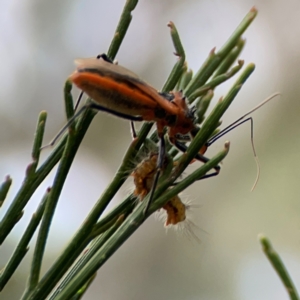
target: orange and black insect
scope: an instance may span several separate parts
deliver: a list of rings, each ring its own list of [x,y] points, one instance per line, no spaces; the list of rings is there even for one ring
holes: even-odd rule
[[[75,72],[69,76],[69,80],[90,97],[93,101],[83,106],[65,126],[51,144],[54,144],[57,139],[61,134],[85,109],[90,108],[106,112],[131,121],[151,121],[156,123],[159,140],[159,148],[157,164],[157,168],[149,200],[145,211],[147,211],[152,199],[163,165],[165,154],[164,128],[168,128],[168,133],[169,141],[177,147],[181,151],[185,152],[187,148],[185,144],[180,141],[182,140],[186,141],[196,135],[200,128],[195,123],[195,108],[189,108],[186,100],[181,91],[176,91],[168,93],[160,93],[154,88],[140,79],[136,74],[118,65],[113,64],[104,53],[96,58],[88,59],[80,59],[76,60],[77,68]],[[220,132],[214,137],[201,149],[195,158],[204,163],[210,160],[203,155],[208,146],[229,131],[250,119],[243,120],[249,113],[247,114]],[[218,175],[220,170],[220,166],[214,166],[215,172],[204,175],[201,179]],[[265,100],[259,107],[266,102]]]
[[[157,166],[156,175],[154,180],[149,202],[150,204],[161,170],[165,154],[164,127],[168,128],[168,135],[170,142],[182,151],[186,151],[186,146],[178,140],[178,136],[182,137],[190,134],[193,136],[199,131],[195,124],[194,109],[190,109],[187,104],[186,100],[181,91],[171,92],[167,94],[162,94],[143,81],[134,73],[124,68],[109,61],[104,54],[98,59],[80,59],[76,61],[77,69],[69,78],[74,84],[88,95],[94,102],[82,107],[75,116],[76,118],[87,107],[107,112],[119,117],[133,121],[149,121],[156,122],[158,136],[160,141],[159,148],[159,158],[157,161]],[[216,165],[214,173],[205,175],[202,179],[219,174],[220,167]],[[199,153],[195,158],[203,162],[210,160]]]

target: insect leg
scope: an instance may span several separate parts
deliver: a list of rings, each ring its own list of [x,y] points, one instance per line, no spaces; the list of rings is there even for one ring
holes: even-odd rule
[[[225,135],[232,130],[241,125],[249,121],[250,121],[251,125],[251,141],[253,144],[253,119],[252,117],[248,117],[247,119],[237,122],[231,124],[225,128],[223,129],[215,135],[210,138],[207,142],[207,146],[209,146],[211,145],[220,138]],[[254,149],[254,153],[255,155],[255,151]]]
[[[99,105],[95,103],[91,103],[85,106],[87,108],[95,109],[99,111],[103,111],[111,114],[124,119],[132,121],[144,121],[144,120],[142,116],[134,116],[121,113]]]
[[[138,136],[137,135],[134,123],[133,121],[130,121],[130,126],[132,138],[134,139]]]
[[[199,180],[200,180],[216,176],[219,174],[221,167],[218,165],[214,167],[215,172],[208,174],[205,175],[198,179]],[[180,141],[175,140],[173,141],[171,141],[180,151],[185,152],[187,151],[187,147],[185,144],[178,142]],[[208,158],[204,156],[199,153],[198,152],[194,158],[204,163],[206,163],[210,160]]]
[[[69,119],[65,126],[62,128],[50,143],[46,145],[41,148],[42,149],[49,147],[49,146],[53,146],[56,142],[70,125],[74,122],[76,118],[82,114],[86,109],[95,109],[99,111],[103,111],[114,115],[118,117],[132,121],[143,121],[143,117],[139,116],[134,116],[128,115],[121,113],[115,111],[105,107],[103,107],[95,103],[91,103],[81,107],[79,111],[73,115],[73,117]]]
[[[165,156],[165,141],[163,132],[162,132],[160,133],[159,134],[160,141],[159,148],[159,153],[157,163],[157,171],[155,176],[148,201],[144,210],[144,215],[146,215],[151,204],[153,199],[154,194],[158,181],[161,171],[162,170]]]
[[[57,141],[71,124],[75,121],[76,118],[80,115],[87,109],[87,105],[83,105],[80,110],[76,112],[60,130],[56,135],[50,142],[50,143],[40,148],[42,149],[39,150],[42,150],[51,146],[54,146]]]
[[[250,134],[252,149],[257,168],[257,175],[251,190],[252,192],[256,186],[259,179],[260,173],[260,166],[257,154],[256,153],[254,142],[254,124],[252,116],[245,119],[243,121],[242,118],[239,119],[225,128],[214,136],[209,139],[206,145],[208,147],[211,145],[221,137],[237,127],[249,121],[250,121]]]

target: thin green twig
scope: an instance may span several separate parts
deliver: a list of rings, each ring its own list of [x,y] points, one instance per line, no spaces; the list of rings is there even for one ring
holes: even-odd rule
[[[67,140],[67,135],[65,135],[58,144],[50,155],[38,170],[34,176],[26,177],[21,188],[18,192],[9,208],[0,223],[0,246],[19,219],[22,211],[37,188],[43,181],[60,159]],[[138,1],[136,0],[127,0],[118,26],[110,47],[107,53],[110,58],[114,59],[118,51],[126,32],[128,26],[131,20],[131,12],[135,7]],[[80,130],[77,135],[77,142],[79,145],[96,113],[88,109],[76,123],[76,131]],[[126,30],[118,30],[121,26],[126,26]],[[31,168],[31,164],[28,167],[29,170]]]
[[[257,14],[257,10],[253,7],[250,11],[245,17],[230,37],[227,41],[217,53],[215,53],[215,48],[211,51],[207,59],[194,77],[190,82],[184,91],[184,93],[188,98],[194,90],[203,85],[218,68],[222,62],[236,45],[237,45],[242,35],[255,18]]]
[[[206,93],[210,90],[212,90],[216,87],[222,83],[226,81],[232,77],[238,72],[240,71],[244,64],[244,61],[240,60],[238,61],[238,65],[234,67],[229,71],[213,78],[206,84],[195,90],[189,97],[189,101],[192,102],[197,98],[205,94]]]
[[[246,69],[246,70],[238,81],[234,87],[235,94],[232,89],[229,93],[230,96],[228,96],[225,102],[225,104],[223,103],[214,111],[223,111],[222,113],[218,115],[219,119],[221,116],[228,107],[231,102],[236,95],[238,91],[241,87],[242,83],[246,80],[253,70],[253,64]],[[88,273],[84,273],[87,277],[84,279],[83,272],[81,275],[81,271],[76,278],[76,279],[72,280],[73,282],[68,285],[70,290],[71,289],[75,289],[73,285],[75,284],[75,285],[79,284],[79,285],[84,283],[85,282],[83,281],[88,279],[95,269],[91,271],[90,269]],[[57,299],[64,299],[63,297],[67,296],[67,292],[64,290],[58,297]],[[212,133],[215,129],[215,127],[213,127],[207,137],[203,138],[206,142],[207,139]],[[196,178],[199,179],[199,174],[193,175],[197,177],[192,177],[192,181],[196,181]],[[193,149],[194,153],[192,154],[190,160],[194,157],[198,150]],[[110,240],[114,240],[116,239],[115,235],[106,243],[110,243]],[[219,120],[218,118],[216,122],[214,119],[214,124],[218,124]],[[204,130],[202,133],[202,136],[208,133]],[[117,244],[122,243],[122,241],[117,240],[116,242]],[[74,284],[78,278],[81,283],[76,282],[78,283]],[[166,183],[166,186],[164,186],[165,190],[168,187]],[[105,247],[105,244],[104,247],[98,251],[102,251]],[[212,121],[208,124],[212,125]],[[86,266],[85,266],[83,270],[86,270]],[[155,193],[155,198],[157,195],[157,193]],[[229,149],[226,149],[226,154],[228,150]],[[120,226],[123,228],[125,225]],[[124,224],[127,222],[125,220]],[[209,163],[213,163],[213,160],[212,162]],[[175,177],[171,178],[174,179]],[[197,139],[198,138],[194,139],[197,140]],[[171,182],[168,183],[171,184]],[[131,217],[132,216],[128,217],[131,218]],[[120,230],[116,231],[119,232],[119,231]],[[145,201],[146,203],[146,198]],[[79,287],[78,285],[77,288]]]
[[[0,244],[2,243],[20,217],[23,209],[36,189],[59,160],[61,159],[46,206],[35,250],[27,289],[22,300],[44,300],[74,262],[78,259],[67,274],[62,282],[52,295],[50,299],[80,299],[97,270],[124,242],[144,221],[147,217],[170,199],[195,181],[200,179],[226,156],[230,144],[226,144],[225,149],[174,187],[166,191],[186,167],[216,128],[221,117],[235,97],[244,82],[254,69],[253,65],[247,68],[223,101],[218,104],[199,132],[186,153],[182,155],[178,166],[172,176],[160,176],[159,186],[154,195],[154,201],[146,217],[144,213],[144,205],[147,201],[141,204],[132,212],[134,205],[133,199],[129,197],[109,214],[99,220],[107,206],[126,179],[130,170],[130,164],[143,144],[151,128],[154,123],[145,123],[140,130],[137,138],[133,140],[125,155],[121,165],[111,183],[103,193],[78,231],[60,256],[41,280],[39,276],[50,226],[61,191],[76,153],[88,127],[96,113],[88,108],[71,127],[68,134],[66,134],[41,167],[37,169],[46,116],[45,112],[38,126],[32,154],[33,162],[29,165],[24,183],[8,211],[0,223]],[[177,84],[186,87],[186,96],[198,92],[195,98],[199,97],[199,89],[212,76],[209,86],[202,87],[206,92],[235,74],[240,69],[241,65],[234,68],[228,72],[229,68],[236,59],[242,48],[240,37],[252,21],[257,11],[253,8],[230,38],[217,54],[212,51],[209,58],[193,79],[185,61],[185,54],[177,31],[172,21],[168,25],[171,30],[171,36],[178,59],[170,75],[162,89],[164,93],[174,89]],[[132,19],[132,13],[138,2],[137,0],[127,0],[113,39],[107,53],[108,57],[114,60]],[[68,103],[66,108],[68,119],[73,113],[73,109],[69,82],[65,88],[65,97]],[[23,243],[19,258],[12,261],[19,263],[27,251]],[[87,252],[80,254],[88,244]],[[0,194],[6,196],[7,191],[3,190]],[[29,235],[25,235],[21,238],[27,238],[28,242]],[[37,226],[35,219],[31,221]],[[38,216],[42,217],[43,211]]]
[[[219,101],[211,113],[206,119],[203,124],[200,130],[195,138],[191,143],[186,153],[182,157],[179,164],[175,170],[173,178],[177,179],[182,173],[201,148],[203,147],[208,139],[212,134],[219,124],[220,119],[234,99],[242,87],[245,82],[253,72],[255,68],[255,64],[249,64],[244,70],[222,101]]]
[[[179,34],[173,22],[169,22],[168,25],[170,28],[170,32],[172,41],[175,49],[175,53],[174,54],[178,57],[178,61],[177,62],[174,66],[169,76],[162,89],[163,92],[169,92],[169,91],[174,89],[182,74],[184,70],[185,58],[185,52],[182,44],[180,38]]]
[[[111,256],[139,227],[145,220],[144,209],[144,204],[146,204],[146,199],[145,199],[124,222],[111,238],[98,250],[92,258],[82,269],[70,282],[64,289],[54,300],[63,300],[67,299],[76,293],[76,292]],[[198,176],[202,176],[209,170],[223,159],[227,153],[227,151],[223,151],[217,155],[209,162],[201,167],[201,173],[199,169]],[[154,211],[153,206],[150,207],[152,213]],[[151,215],[149,213],[147,216]]]
[[[219,66],[217,70],[215,72],[213,76],[213,78],[217,77],[227,72],[234,63],[237,60],[245,45],[245,40],[241,38],[240,38],[237,43],[236,45],[225,58]]]
[[[45,130],[45,126],[47,117],[47,113],[44,111],[42,111],[39,116],[38,121],[37,128],[35,134],[32,151],[32,160],[33,158],[32,171],[31,169],[32,174],[34,174],[36,170],[37,166],[39,162],[40,153],[43,140],[43,138]]]
[[[184,190],[196,181],[200,180],[204,175],[217,165],[225,158],[229,151],[229,142],[226,142],[223,151],[220,152],[206,163],[184,179],[174,187],[170,189],[157,199],[155,200],[153,204],[150,208],[150,214],[156,211],[164,205],[168,200],[182,192]],[[171,179],[162,184],[162,190],[164,186],[170,186]]]
[[[182,75],[179,81],[177,86],[177,90],[184,90],[189,83],[192,79],[193,75],[193,71],[192,70],[188,70],[187,64],[184,65],[184,70]]]
[[[121,15],[120,20],[118,24],[114,35],[107,53],[108,57],[113,60],[116,56],[118,52],[122,42],[126,34],[132,19],[132,12],[135,8],[138,2],[138,0],[126,0],[126,2]]]
[[[32,189],[32,185],[36,178],[35,174],[37,166],[39,161],[40,149],[42,142],[45,128],[45,124],[47,115],[46,112],[41,112],[38,119],[37,126],[35,133],[35,136],[33,144],[32,155],[33,162],[29,164],[26,170],[26,176],[22,187],[17,196],[13,201],[0,223],[0,244],[2,244],[5,239],[14,226],[18,221],[20,219],[20,215],[28,200],[24,195],[28,190]],[[11,186],[6,184],[3,191],[4,192],[6,191],[5,197],[7,192],[5,188]],[[0,207],[1,205],[1,198],[0,200]]]
[[[68,284],[93,257],[96,253],[115,232],[120,226],[123,223],[125,215],[121,215],[107,231],[97,238],[90,244],[88,248],[86,248],[83,254],[68,273],[61,283],[56,289],[52,295],[47,299],[51,300],[54,300],[59,294]]]
[[[90,279],[85,283],[83,287],[82,286],[78,292],[77,292],[75,296],[74,296],[69,300],[78,300],[82,299],[82,298],[89,287],[95,279],[97,275],[95,272],[94,276],[93,274]]]
[[[3,204],[6,198],[8,192],[12,183],[12,180],[10,176],[6,176],[6,177],[3,183],[1,184],[0,189],[0,209]]]
[[[38,283],[47,240],[52,220],[60,194],[70,168],[76,153],[77,149],[74,147],[75,143],[75,125],[74,123],[70,125],[68,138],[66,146],[61,159],[47,203],[38,236],[32,260],[31,269],[31,275],[29,278],[30,282],[28,286],[28,290],[26,292],[23,296],[23,299],[27,299],[28,296]],[[71,118],[73,115],[73,101],[71,93],[72,85],[68,82],[66,82],[65,87],[65,100],[66,110],[68,118]]]
[[[8,281],[14,273],[17,268],[29,249],[28,245],[39,224],[42,217],[49,194],[50,190],[48,189],[40,204],[36,211],[33,215],[23,235],[11,257],[5,267],[1,275],[0,280],[0,291],[3,289]]]
[[[39,283],[29,299],[33,300],[34,299],[39,300],[47,295],[65,272],[71,265],[87,244],[87,233],[89,232],[103,212],[107,205],[119,188],[122,185],[126,178],[127,166],[127,162],[122,164],[109,188],[104,192],[92,211],[60,257],[56,261]],[[107,53],[110,58],[113,59],[118,51],[132,18],[131,12],[135,7],[138,1],[136,0],[127,0],[114,37]],[[133,142],[129,148],[125,157],[130,158],[139,148],[142,144],[143,140],[147,135],[149,131],[146,128],[140,131],[139,138]],[[90,110],[87,110],[79,120],[76,129],[76,136],[79,140],[79,137],[83,138],[85,132],[82,132],[80,125],[85,119],[85,115],[91,114]]]
[[[197,101],[196,105],[197,109],[196,111],[197,119],[197,123],[200,124],[204,121],[205,117],[205,113],[206,113],[210,103],[214,95],[213,90],[209,90],[206,94]]]
[[[89,243],[89,242],[100,234],[104,232],[111,227],[111,223],[115,224],[120,215],[126,215],[131,212],[135,205],[136,199],[132,198],[132,196],[129,196],[116,207],[109,213],[100,220],[93,228],[85,242],[82,244],[82,248],[86,247]],[[77,272],[73,270],[77,270],[82,267],[84,260],[81,258],[85,256],[86,251],[93,251],[93,248],[96,247],[94,240],[90,246],[82,252],[83,248],[78,251],[76,256],[81,253],[81,256],[72,267],[68,272],[68,274],[59,285],[51,295],[50,298],[59,293],[61,289],[61,286],[64,286],[66,282],[69,282],[69,278],[73,278],[68,275]]]
[[[290,277],[286,268],[285,267],[283,262],[278,254],[272,246],[268,238],[261,234],[260,236],[259,234],[259,240],[263,248],[263,250],[273,267],[279,276],[290,297],[291,300],[299,300],[299,296],[297,291]]]

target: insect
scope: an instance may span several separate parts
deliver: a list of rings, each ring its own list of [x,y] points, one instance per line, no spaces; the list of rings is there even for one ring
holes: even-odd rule
[[[148,156],[141,161],[135,168],[131,175],[133,176],[134,181],[135,189],[133,194],[141,201],[142,201],[152,188],[156,172],[157,167],[158,153],[150,152]],[[176,195],[169,200],[162,208],[166,211],[167,217],[166,216],[165,226],[171,225],[175,225],[180,222],[183,222],[186,218],[186,206],[182,202],[178,195]],[[162,170],[165,171],[165,168]]]
[[[148,194],[152,187],[155,174],[156,173],[157,161],[158,156],[157,153],[150,153],[148,157],[142,160],[135,168],[131,175],[133,176],[135,188],[133,194],[138,197],[138,198],[141,202],[147,194]]]
[[[167,217],[165,222],[165,226],[173,225],[177,225],[178,223],[183,222],[186,220],[186,215],[187,205],[184,204],[181,199],[177,194],[176,196],[172,197],[162,208],[166,211]]]
[[[75,61],[77,68],[75,72],[69,76],[69,80],[90,97],[92,101],[82,107],[69,121],[62,129],[50,144],[53,145],[57,139],[72,122],[86,109],[90,108],[106,112],[119,117],[132,121],[150,121],[156,123],[159,140],[159,149],[155,175],[149,199],[145,209],[146,213],[152,200],[163,165],[166,150],[165,149],[164,128],[168,128],[167,132],[169,141],[181,151],[185,152],[187,148],[185,144],[181,142],[182,139],[186,141],[188,136],[194,137],[200,129],[195,123],[195,108],[189,108],[186,100],[181,91],[175,91],[168,93],[160,93],[154,88],[140,79],[136,74],[125,68],[112,63],[106,55],[102,54],[96,58],[86,59],[79,59]],[[217,134],[218,135],[209,140],[204,148],[199,151],[195,158],[200,161],[205,163],[210,160],[203,155],[207,147],[230,130],[249,120],[253,118],[243,119],[271,99],[268,99]],[[214,166],[214,172],[204,175],[201,179],[218,175],[220,170],[220,166]]]
[[[76,86],[87,94],[94,101],[84,106],[73,116],[76,117],[84,110],[88,107],[107,112],[119,117],[133,121],[151,121],[156,123],[158,136],[160,141],[159,146],[159,158],[157,161],[157,168],[149,201],[145,210],[146,212],[150,203],[161,172],[165,155],[164,127],[168,128],[168,137],[171,143],[177,147],[182,151],[186,151],[186,146],[178,140],[178,136],[184,136],[188,134],[195,135],[198,131],[195,124],[194,109],[189,108],[181,91],[177,91],[166,94],[162,94],[143,81],[134,73],[118,65],[111,63],[106,56],[102,56],[98,59],[82,59],[76,60],[77,69],[69,78]],[[219,174],[220,167],[216,165],[214,173],[205,175],[202,179]],[[196,158],[204,163],[209,160],[199,153]],[[61,130],[63,130],[71,123],[69,123]]]
[[[191,239],[199,241],[198,237],[194,231],[198,228],[194,223],[191,218],[190,211],[194,205],[189,201],[183,201],[179,195],[176,195],[171,198],[156,212],[156,216],[163,221],[166,229],[172,228],[182,233]],[[156,172],[157,161],[158,157],[158,153],[150,151],[147,156],[141,162],[137,164],[132,173],[131,176],[133,176],[134,182],[135,187],[134,194],[141,202],[149,192],[151,190]],[[164,160],[163,176],[169,174],[171,170],[167,170],[168,168],[167,163],[171,163]],[[173,162],[172,165],[173,168]]]

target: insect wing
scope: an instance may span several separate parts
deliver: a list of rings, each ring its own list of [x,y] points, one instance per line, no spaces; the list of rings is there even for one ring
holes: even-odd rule
[[[124,67],[107,62],[103,60],[88,58],[90,59],[76,59],[77,70],[70,76],[70,80],[91,97],[97,104],[121,113],[135,116],[138,115],[149,121],[155,121],[157,110],[162,111],[166,114],[176,114],[176,107],[159,94],[157,90],[142,80],[134,73]]]
[[[84,58],[80,59],[75,59],[75,63],[77,67],[77,70],[84,69],[96,69],[101,70],[104,72],[111,73],[114,75],[118,75],[127,76],[131,78],[136,78],[134,79],[140,80],[137,74],[121,66],[116,64],[110,63],[102,59],[88,58]]]

